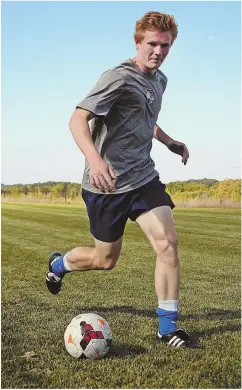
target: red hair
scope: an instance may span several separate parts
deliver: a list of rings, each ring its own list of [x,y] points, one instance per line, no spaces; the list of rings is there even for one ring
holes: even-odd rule
[[[151,11],[149,12],[148,12],[139,20],[136,23],[134,38],[136,43],[140,43],[143,39],[144,33],[147,30],[151,30],[157,29],[162,32],[170,31],[172,35],[172,44],[177,37],[178,31],[177,27],[178,27],[174,18],[174,16],[166,14],[162,14],[158,12]]]

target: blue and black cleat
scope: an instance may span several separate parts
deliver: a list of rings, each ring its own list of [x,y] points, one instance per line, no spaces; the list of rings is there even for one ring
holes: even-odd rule
[[[200,349],[204,347],[199,343],[199,342],[192,339],[192,338],[185,330],[181,329],[178,329],[174,332],[170,333],[166,335],[160,335],[159,331],[158,333],[158,340],[170,346],[178,348],[183,348]]]
[[[46,285],[50,293],[54,295],[58,294],[60,292],[62,285],[62,280],[63,278],[58,276],[53,272],[52,267],[53,263],[61,256],[61,253],[57,252],[55,252],[50,256],[49,263],[49,272],[47,272],[46,277]]]

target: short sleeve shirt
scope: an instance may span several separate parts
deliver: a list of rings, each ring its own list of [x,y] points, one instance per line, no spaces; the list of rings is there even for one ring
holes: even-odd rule
[[[142,72],[130,58],[117,66],[104,72],[94,87],[86,97],[77,105],[77,108],[82,108],[92,112],[95,116],[90,122],[90,127],[93,141],[102,158],[112,167],[117,177],[116,186],[116,190],[112,194],[126,192],[140,187],[152,180],[158,174],[155,169],[155,165],[150,155],[155,125],[161,108],[163,94],[167,84],[167,77],[159,70],[153,75]],[[86,159],[84,173],[82,183],[82,187],[87,190],[92,192],[101,193],[98,189],[91,187],[89,179],[89,165]]]

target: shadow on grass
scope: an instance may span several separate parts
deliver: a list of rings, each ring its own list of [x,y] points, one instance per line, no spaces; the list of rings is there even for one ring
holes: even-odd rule
[[[123,358],[127,358],[132,357],[146,353],[147,351],[145,348],[138,346],[135,347],[130,345],[122,344],[118,344],[120,345],[113,344],[110,349],[109,354],[108,352],[107,358],[116,358],[114,357]]]
[[[202,336],[205,337],[209,337],[214,334],[218,334],[228,332],[232,332],[241,331],[241,324],[226,324],[226,319],[227,320],[236,319],[241,319],[241,310],[236,310],[216,309],[212,308],[207,311],[202,313],[180,315],[180,320],[196,320],[194,321],[203,320],[224,320],[225,324],[220,326],[215,327],[199,332],[194,333],[194,336],[198,337]],[[96,312],[105,317],[105,313],[126,313],[131,315],[135,315],[147,317],[156,317],[155,310],[148,310],[138,309],[131,306],[104,307],[95,307],[91,307],[85,308],[85,312]]]
[[[207,329],[203,331],[193,332],[193,337],[198,338],[202,337],[204,338],[208,338],[214,335],[214,334],[218,334],[230,332],[234,332],[241,331],[241,327],[239,323],[238,325],[224,325],[211,328]]]
[[[210,320],[209,319],[213,320],[214,319],[218,320],[219,319],[223,320],[230,319],[241,319],[241,310],[214,309],[212,308],[207,311],[202,313],[198,313],[181,315],[178,317],[182,320],[191,319],[199,320],[204,319]],[[131,306],[120,306],[108,307],[94,306],[92,307],[88,307],[82,308],[82,312],[84,310],[87,312],[110,313],[114,312],[117,313],[126,313],[132,315],[137,315],[147,317],[156,317],[155,308],[154,310],[144,309],[138,309]]]

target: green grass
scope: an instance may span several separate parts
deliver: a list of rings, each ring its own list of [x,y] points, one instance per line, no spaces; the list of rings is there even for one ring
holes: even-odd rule
[[[115,269],[109,272],[95,271],[66,275],[62,294],[55,297],[48,293],[45,286],[45,276],[48,256],[54,250],[66,251],[75,246],[92,246],[85,208],[81,205],[43,205],[7,203],[2,206],[2,388],[204,388],[240,388],[240,210],[206,209],[175,209],[174,214],[177,231],[179,235],[182,276],[180,300],[180,325],[199,337],[204,346],[204,350],[177,350],[156,343],[157,321],[155,310],[157,303],[154,288],[154,254],[143,234],[133,222],[127,224],[121,257]],[[83,312],[96,312],[108,320],[113,333],[113,347],[105,359],[93,362],[73,359],[65,351],[63,339],[64,331],[71,318]],[[26,358],[24,353],[34,351],[37,356]]]

